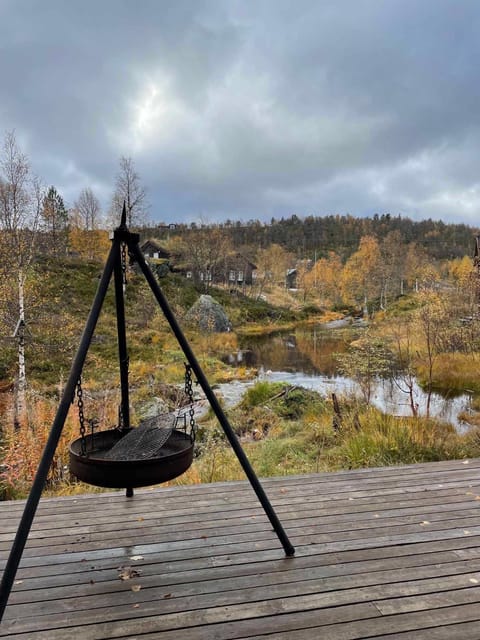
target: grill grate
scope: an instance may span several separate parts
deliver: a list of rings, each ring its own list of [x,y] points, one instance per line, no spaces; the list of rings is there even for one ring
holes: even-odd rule
[[[176,419],[175,415],[169,414],[157,416],[141,421],[138,427],[134,428],[124,436],[107,452],[103,455],[104,459],[121,461],[142,460],[156,457],[167,442],[173,431]]]

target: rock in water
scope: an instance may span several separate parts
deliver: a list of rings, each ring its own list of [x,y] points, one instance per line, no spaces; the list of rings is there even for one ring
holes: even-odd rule
[[[186,321],[197,326],[200,330],[210,332],[227,332],[231,331],[232,327],[224,309],[220,304],[209,295],[204,294],[196,301],[194,305],[190,308],[185,317]]]

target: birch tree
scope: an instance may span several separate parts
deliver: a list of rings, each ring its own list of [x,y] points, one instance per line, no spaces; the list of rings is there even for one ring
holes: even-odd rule
[[[25,331],[26,325],[25,286],[33,258],[41,209],[43,202],[43,191],[38,180],[32,176],[28,159],[18,146],[14,131],[5,134],[0,162],[0,229],[2,240],[1,244],[2,250],[1,263],[3,271],[3,282],[12,283],[12,288],[16,289],[17,313],[12,327],[14,336],[18,343],[18,373],[15,389],[15,413],[14,422],[18,428],[26,419],[26,392],[27,382],[25,362]]]
[[[265,288],[276,284],[285,286],[285,281],[287,269],[293,265],[295,261],[294,255],[286,250],[283,246],[274,243],[264,249],[260,248],[257,252],[255,260],[258,269],[257,286],[258,284],[257,300],[261,297]]]
[[[127,226],[129,227],[145,225],[148,215],[148,206],[146,189],[141,183],[140,177],[135,168],[133,160],[129,157],[121,156],[119,163],[119,170],[116,177],[115,188],[110,215],[116,227],[120,221],[120,215],[125,201],[127,216]]]
[[[322,303],[326,305],[335,305],[341,303],[341,295],[340,291],[341,277],[343,266],[340,258],[335,252],[330,251],[327,257],[321,258],[317,260],[308,275],[309,283],[314,288]]]
[[[93,192],[91,188],[84,188],[80,193],[78,198],[75,202],[70,215],[70,242],[73,250],[90,259],[94,259],[103,254],[103,250],[102,233],[98,231],[101,223],[101,207],[98,199]]]
[[[84,188],[80,193],[80,194],[74,205],[75,212],[78,217],[78,226],[86,231],[93,231],[98,229],[101,216],[101,211],[100,202],[93,192],[91,188]]]
[[[344,299],[348,302],[352,302],[356,304],[363,304],[365,316],[367,315],[369,303],[380,294],[380,279],[381,257],[378,241],[373,236],[363,236],[360,241],[359,248],[347,261],[343,270],[342,277],[342,291]]]

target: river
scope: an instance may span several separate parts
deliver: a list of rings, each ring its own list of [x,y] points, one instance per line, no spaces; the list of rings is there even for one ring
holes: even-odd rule
[[[327,395],[336,393],[340,395],[344,393],[362,395],[357,383],[347,376],[338,375],[335,354],[345,351],[353,335],[340,323],[329,326],[300,327],[291,332],[259,337],[245,337],[241,339],[239,351],[228,355],[225,361],[234,366],[256,367],[260,373],[254,381],[242,382],[235,382],[217,385],[227,405],[232,405],[240,400],[247,387],[252,385],[259,379],[275,382],[279,381],[311,389]],[[412,416],[408,396],[392,381],[379,379],[373,384],[371,403],[387,414],[403,416]],[[461,412],[469,412],[471,407],[471,396],[466,393],[450,397],[446,397],[434,392],[431,397],[430,414],[454,425],[460,433],[468,429],[468,424],[457,418]],[[415,383],[414,394],[420,416],[426,414],[427,394]],[[361,327],[353,330],[361,332]]]

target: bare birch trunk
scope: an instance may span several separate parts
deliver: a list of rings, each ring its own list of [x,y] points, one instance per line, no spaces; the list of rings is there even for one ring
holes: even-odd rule
[[[25,314],[24,291],[25,277],[23,272],[20,268],[18,276],[18,291],[19,313],[19,319],[16,332],[16,336],[18,340],[18,378],[16,387],[14,424],[17,429],[25,423],[26,415],[26,392],[27,384],[25,360]]]

